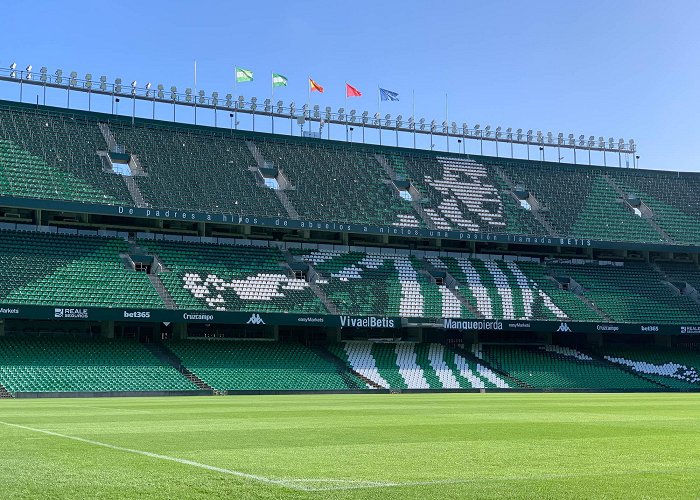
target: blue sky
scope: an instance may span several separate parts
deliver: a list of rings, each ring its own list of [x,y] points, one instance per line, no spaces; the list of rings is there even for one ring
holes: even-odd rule
[[[326,94],[313,96],[315,105],[343,107],[345,79],[365,93],[363,97],[351,100],[348,107],[375,112],[377,107],[377,85],[400,92],[401,102],[382,105],[382,113],[411,115],[411,91],[416,97],[416,118],[444,120],[446,92],[449,96],[449,121],[537,130],[619,138],[634,138],[639,146],[641,167],[680,170],[697,170],[693,136],[700,120],[700,37],[696,34],[700,19],[700,2],[673,0],[662,3],[634,1],[601,2],[573,1],[516,2],[512,1],[356,1],[351,2],[271,1],[259,3],[229,2],[13,2],[3,6],[5,27],[1,32],[2,46],[0,65],[41,66],[97,75],[177,86],[181,90],[192,85],[193,61],[198,60],[198,88],[223,94],[232,91],[234,65],[254,70],[255,82],[237,86],[237,94],[269,98],[271,71],[287,75],[290,86],[275,93],[276,100],[306,102],[308,74],[326,88]],[[18,99],[16,88],[0,85],[0,97]],[[38,90],[25,90],[24,99],[33,101]],[[76,96],[70,104],[81,108],[85,104]],[[173,112],[163,109],[158,114],[166,119]],[[119,113],[131,113],[128,102]],[[199,116],[205,124],[212,117]]]

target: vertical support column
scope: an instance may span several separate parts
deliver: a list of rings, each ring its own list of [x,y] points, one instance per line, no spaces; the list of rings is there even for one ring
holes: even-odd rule
[[[342,332],[341,328],[327,328],[326,331],[326,338],[327,342],[340,342],[342,339]]]
[[[187,323],[177,323],[173,324],[173,338],[182,340],[187,338]]]
[[[201,237],[206,236],[206,223],[204,222],[199,222],[197,223],[198,231],[198,235]]]
[[[101,336],[109,339],[113,339],[115,334],[114,329],[114,321],[103,321],[101,324]]]
[[[5,335],[5,322],[4,320],[0,320],[0,337],[4,337]]]

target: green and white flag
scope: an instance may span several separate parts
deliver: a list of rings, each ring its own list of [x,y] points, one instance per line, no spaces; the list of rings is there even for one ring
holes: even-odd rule
[[[253,81],[253,72],[249,70],[239,68],[235,68],[235,72],[236,80],[239,83]]]
[[[284,76],[280,74],[273,73],[272,76],[272,83],[273,87],[287,86],[288,84],[288,79]]]

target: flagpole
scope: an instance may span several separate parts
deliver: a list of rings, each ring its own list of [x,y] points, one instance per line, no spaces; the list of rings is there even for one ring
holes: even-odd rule
[[[413,129],[413,141],[414,149],[416,149],[416,126],[415,105],[415,89],[412,89],[412,107]]]
[[[347,93],[348,95],[347,79],[345,82],[345,90],[344,88],[345,96],[345,108],[344,106],[345,118],[346,137],[346,141],[347,143],[349,139],[348,134],[348,127],[347,114],[348,110],[347,109]]]
[[[378,89],[378,104],[379,124],[379,145],[382,145],[382,137],[381,116],[381,92],[379,86]]]
[[[234,67],[234,127],[237,131],[238,120],[237,119],[238,104],[237,87],[237,67]]]
[[[194,120],[195,126],[197,123],[197,97],[196,99],[197,91],[197,69],[196,58],[194,61]]]
[[[308,80],[309,80],[308,85],[307,109],[309,125],[309,132],[311,131],[310,116],[310,106],[311,86],[311,80],[309,75]],[[302,130],[303,132],[303,127]]]
[[[271,99],[270,103],[271,107],[271,133],[275,134],[274,133],[274,73],[272,73],[271,78]]]
[[[446,91],[445,96],[445,113],[446,111],[445,120],[446,125],[448,128],[446,137],[447,149],[448,153],[450,151],[449,146],[449,133],[448,102],[448,94]]]

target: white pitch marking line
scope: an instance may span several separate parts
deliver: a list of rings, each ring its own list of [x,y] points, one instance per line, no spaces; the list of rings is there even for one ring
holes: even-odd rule
[[[369,481],[340,479],[275,479],[209,465],[189,460],[110,444],[84,438],[59,433],[51,431],[8,422],[0,421],[2,425],[62,438],[115,450],[173,462],[231,475],[263,483],[304,491],[343,490],[347,489],[393,487],[453,483],[462,481],[447,480],[443,481],[409,482],[404,483],[398,482]],[[326,483],[330,485],[320,487],[306,486],[299,483],[314,483],[321,484]],[[338,486],[331,486],[334,482]]]

